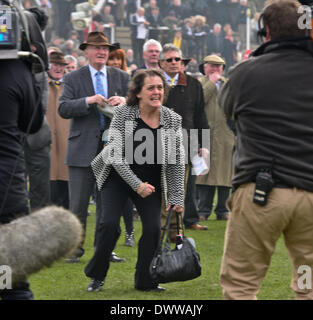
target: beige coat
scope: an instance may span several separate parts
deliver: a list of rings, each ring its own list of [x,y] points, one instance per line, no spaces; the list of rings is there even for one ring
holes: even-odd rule
[[[197,178],[196,184],[216,186],[226,186],[231,187],[231,181],[233,173],[232,166],[232,156],[234,144],[234,135],[227,125],[226,118],[222,110],[219,106],[217,100],[218,91],[216,85],[206,77],[204,77],[200,80],[202,85],[204,94],[205,104],[205,110],[210,128],[210,170],[208,174]],[[227,79],[222,78],[223,83],[225,83]]]
[[[70,120],[61,118],[58,113],[59,97],[61,95],[63,84],[56,86],[50,78],[49,81],[49,95],[48,106],[47,110],[46,117],[51,129],[52,135],[51,155],[50,180],[59,180],[68,181],[68,167],[64,164],[67,147],[68,138],[69,132]]]

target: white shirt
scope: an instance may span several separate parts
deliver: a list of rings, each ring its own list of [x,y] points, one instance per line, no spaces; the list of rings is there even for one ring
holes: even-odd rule
[[[146,39],[147,33],[148,30],[144,24],[144,23],[146,20],[144,16],[141,16],[141,17],[136,14],[137,22],[139,23],[137,27],[137,39]]]
[[[108,88],[107,73],[107,69],[105,65],[101,70],[98,70],[103,73],[101,75],[101,76],[103,84],[104,91],[106,94],[105,98],[108,98]],[[92,80],[93,82],[93,86],[96,94],[96,73],[98,73],[98,71],[90,65],[89,64],[89,68],[91,75]]]
[[[168,74],[164,72],[165,78],[168,84],[171,85],[171,79],[172,79]],[[174,78],[175,80],[174,85],[176,86],[178,82],[179,74],[178,72]]]
[[[108,98],[108,88],[107,73],[107,69],[105,65],[100,71],[101,73],[102,71],[101,79],[102,77],[104,91],[106,94],[105,98]],[[88,65],[90,72],[93,84],[93,86],[95,94],[96,94],[96,86],[97,88],[96,81],[96,74],[98,71],[90,65]],[[89,108],[89,106],[87,102],[87,98],[86,96],[85,101],[86,107]]]

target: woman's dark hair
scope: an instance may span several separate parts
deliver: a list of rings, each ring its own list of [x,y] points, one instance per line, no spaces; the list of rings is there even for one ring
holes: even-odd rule
[[[169,91],[169,87],[162,72],[159,71],[155,69],[144,69],[136,71],[136,72],[131,82],[130,83],[128,91],[127,105],[130,106],[135,106],[139,105],[139,100],[137,96],[141,91],[144,85],[145,79],[148,77],[158,77],[162,80],[164,88],[164,99],[163,104],[165,100],[166,101]]]

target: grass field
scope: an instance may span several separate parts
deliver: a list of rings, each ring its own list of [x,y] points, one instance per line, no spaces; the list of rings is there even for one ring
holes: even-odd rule
[[[124,246],[124,227],[122,218],[121,226],[123,231],[115,249],[118,255],[127,259],[126,263],[112,263],[102,291],[95,293],[90,293],[85,290],[90,280],[84,274],[83,270],[93,253],[93,246],[95,218],[95,206],[90,206],[92,213],[88,218],[86,243],[85,248],[86,252],[80,263],[72,264],[67,264],[64,260],[54,263],[52,267],[44,269],[28,278],[36,300],[222,300],[222,292],[219,283],[219,272],[222,254],[226,221],[215,221],[215,215],[205,222],[209,229],[208,231],[196,231],[186,230],[186,235],[195,239],[196,245],[201,258],[202,268],[202,277],[187,282],[164,284],[167,290],[161,293],[140,292],[134,289],[134,276],[137,253],[137,246],[133,248]],[[270,269],[264,281],[258,297],[262,300],[285,300],[294,299],[294,295],[289,288],[291,269],[282,238],[277,245]],[[141,232],[141,221],[134,221],[135,239],[138,242]]]
[[[222,292],[219,283],[219,272],[224,243],[225,221],[216,221],[214,216],[204,223],[209,227],[209,231],[196,231],[186,230],[186,235],[195,239],[196,245],[201,258],[202,268],[202,277],[187,282],[164,284],[167,290],[161,293],[140,292],[134,289],[134,276],[137,253],[137,246],[133,248],[123,246],[125,236],[123,220],[121,220],[122,234],[116,246],[115,251],[118,255],[127,259],[126,263],[112,263],[102,291],[95,293],[90,293],[85,290],[90,280],[84,274],[84,268],[93,254],[93,243],[95,219],[95,206],[90,206],[92,213],[88,218],[87,229],[87,235],[85,247],[86,252],[80,263],[72,264],[67,264],[64,260],[54,263],[52,267],[44,269],[28,278],[36,300],[222,300]],[[262,300],[285,300],[294,299],[294,295],[289,288],[291,269],[282,238],[277,245],[270,269],[264,281],[258,297]],[[141,232],[141,221],[134,221],[135,239],[138,242]]]

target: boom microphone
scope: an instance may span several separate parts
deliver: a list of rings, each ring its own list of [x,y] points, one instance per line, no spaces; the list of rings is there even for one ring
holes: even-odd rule
[[[60,207],[50,206],[37,211],[31,214],[12,221],[11,223],[0,225],[0,266],[5,265],[10,267],[12,271],[12,284],[26,279],[27,276],[38,271],[44,267],[50,266],[54,261],[71,254],[79,245],[83,233],[83,229],[79,220],[73,213]]]

